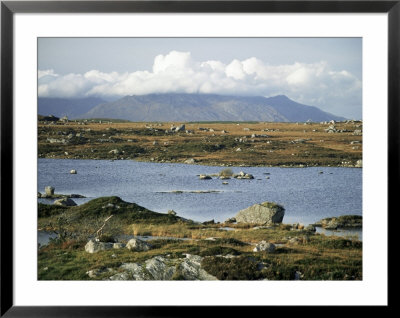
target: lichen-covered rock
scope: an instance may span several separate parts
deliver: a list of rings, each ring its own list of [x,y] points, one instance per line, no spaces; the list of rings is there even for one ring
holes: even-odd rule
[[[176,271],[176,267],[174,266],[169,265],[167,261],[164,257],[160,256],[157,256],[153,258],[146,261],[145,264],[146,269],[152,276],[154,280],[171,280]]]
[[[331,229],[334,230],[338,228],[361,228],[362,226],[362,216],[356,215],[342,215],[344,216],[325,218],[315,223],[314,225],[317,226],[327,229]]]
[[[253,250],[255,252],[257,252],[264,251],[268,253],[272,253],[274,252],[276,248],[274,244],[267,242],[263,240],[264,241],[259,242]]]
[[[200,256],[196,255],[186,254],[186,257],[180,265],[179,269],[182,276],[185,280],[217,280],[216,276],[211,275],[201,268],[201,262],[203,258]]]
[[[162,256],[156,256],[147,260],[143,264],[137,263],[123,263],[118,269],[120,273],[112,275],[108,280],[172,280],[176,279],[185,280],[217,280],[217,278],[209,274],[203,269],[201,267],[201,263],[203,257],[195,255],[186,254],[185,258],[172,259]]]
[[[239,211],[235,217],[236,221],[239,223],[246,223],[265,224],[269,224],[282,223],[283,218],[285,213],[285,209],[282,206],[272,202],[264,202],[260,204],[255,204],[245,209]]]
[[[108,273],[113,273],[114,271],[113,269],[109,268],[102,267],[104,268],[100,268],[87,271],[86,274],[91,278],[95,278],[103,274]]]
[[[55,188],[50,186],[46,186],[45,189],[45,194],[49,196],[55,195],[54,194]]]
[[[72,199],[68,198],[60,198],[62,199],[55,200],[53,204],[55,205],[64,206],[75,206],[77,205]]]
[[[116,249],[120,249],[125,247],[125,244],[124,243],[116,242],[117,243],[113,243],[113,248]]]
[[[148,243],[144,241],[138,239],[132,238],[134,239],[131,239],[127,242],[126,247],[127,248],[132,251],[148,251],[152,246]]]
[[[96,253],[100,251],[105,250],[112,249],[113,247],[113,243],[99,242],[93,240],[89,240],[89,241],[85,246],[85,251],[88,253]]]

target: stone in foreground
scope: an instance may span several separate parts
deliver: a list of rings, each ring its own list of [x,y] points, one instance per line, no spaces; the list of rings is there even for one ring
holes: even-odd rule
[[[274,252],[276,247],[275,246],[274,244],[267,242],[263,240],[264,241],[259,242],[253,250],[255,252],[265,251],[265,252],[269,253],[273,253]]]
[[[52,204],[56,205],[61,206],[75,206],[77,205],[72,199],[68,198],[61,198],[63,199],[59,199],[53,202],[55,203]]]
[[[88,253],[96,253],[100,251],[111,249],[113,248],[113,243],[99,242],[93,240],[89,240],[89,241],[85,246],[85,251]]]
[[[132,251],[147,251],[153,247],[149,244],[141,240],[132,238],[134,239],[131,239],[127,242],[126,247],[127,248]]]
[[[264,202],[260,204],[255,204],[245,209],[239,211],[235,217],[236,221],[239,223],[245,223],[262,224],[264,225],[269,224],[282,223],[283,218],[284,216],[285,210],[282,206],[272,202]]]
[[[113,275],[106,280],[177,280],[175,279],[184,280],[216,280],[218,279],[201,268],[202,257],[196,255],[186,254],[186,258],[172,259],[159,255],[147,260],[143,263],[123,263],[119,268],[120,273]]]

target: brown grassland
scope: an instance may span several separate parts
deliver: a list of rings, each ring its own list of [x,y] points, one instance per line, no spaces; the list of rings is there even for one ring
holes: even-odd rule
[[[226,166],[234,165],[251,166],[355,166],[358,159],[362,159],[362,122],[356,121],[339,122],[334,124],[336,132],[330,133],[326,131],[331,123],[299,123],[251,122],[229,123],[224,122],[206,123],[185,123],[185,130],[181,132],[170,132],[171,125],[177,126],[183,123],[141,123],[121,122],[117,123],[104,120],[95,122],[72,121],[64,123],[49,124],[41,121],[38,126],[38,158],[90,159],[119,159],[145,161],[182,163],[191,158],[198,164]]]

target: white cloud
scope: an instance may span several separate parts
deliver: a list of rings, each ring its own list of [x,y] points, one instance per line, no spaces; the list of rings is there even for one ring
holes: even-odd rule
[[[46,76],[56,77],[59,75],[55,73],[53,69],[48,69],[50,70],[39,70],[38,73],[38,78],[40,79]]]
[[[332,113],[336,109],[340,109],[339,105],[346,107],[360,108],[362,91],[361,80],[346,70],[332,70],[327,62],[305,63],[297,62],[292,64],[278,65],[270,65],[265,61],[252,57],[241,61],[236,59],[227,64],[220,61],[211,60],[207,61],[194,61],[190,52],[172,51],[165,55],[157,55],[154,59],[152,70],[127,73],[105,73],[98,70],[92,70],[83,74],[57,75],[54,70],[38,70],[39,87],[38,91],[39,96],[46,97],[119,96],[172,92],[228,94],[235,95],[248,95],[271,96],[279,94],[283,94],[299,102],[317,106]]]

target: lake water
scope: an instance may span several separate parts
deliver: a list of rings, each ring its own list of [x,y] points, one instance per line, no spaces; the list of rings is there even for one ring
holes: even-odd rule
[[[225,167],[161,163],[148,163],[123,160],[79,160],[57,159],[38,159],[38,191],[43,193],[45,186],[54,186],[56,193],[67,194],[80,194],[88,197],[83,199],[72,199],[78,204],[103,196],[118,196],[126,201],[135,203],[157,212],[165,213],[172,208],[179,216],[201,222],[213,219],[218,223],[236,215],[238,211],[254,204],[269,201],[277,202],[285,207],[284,223],[313,223],[323,218],[348,214],[362,215],[362,168],[315,167],[305,168],[249,167],[230,167],[234,173],[244,172],[253,174],[255,178],[251,180],[237,179],[221,180],[214,177],[212,180],[199,180],[198,174],[211,174],[220,172]],[[70,169],[76,169],[78,174],[69,174]],[[228,182],[227,186],[222,182]]]

